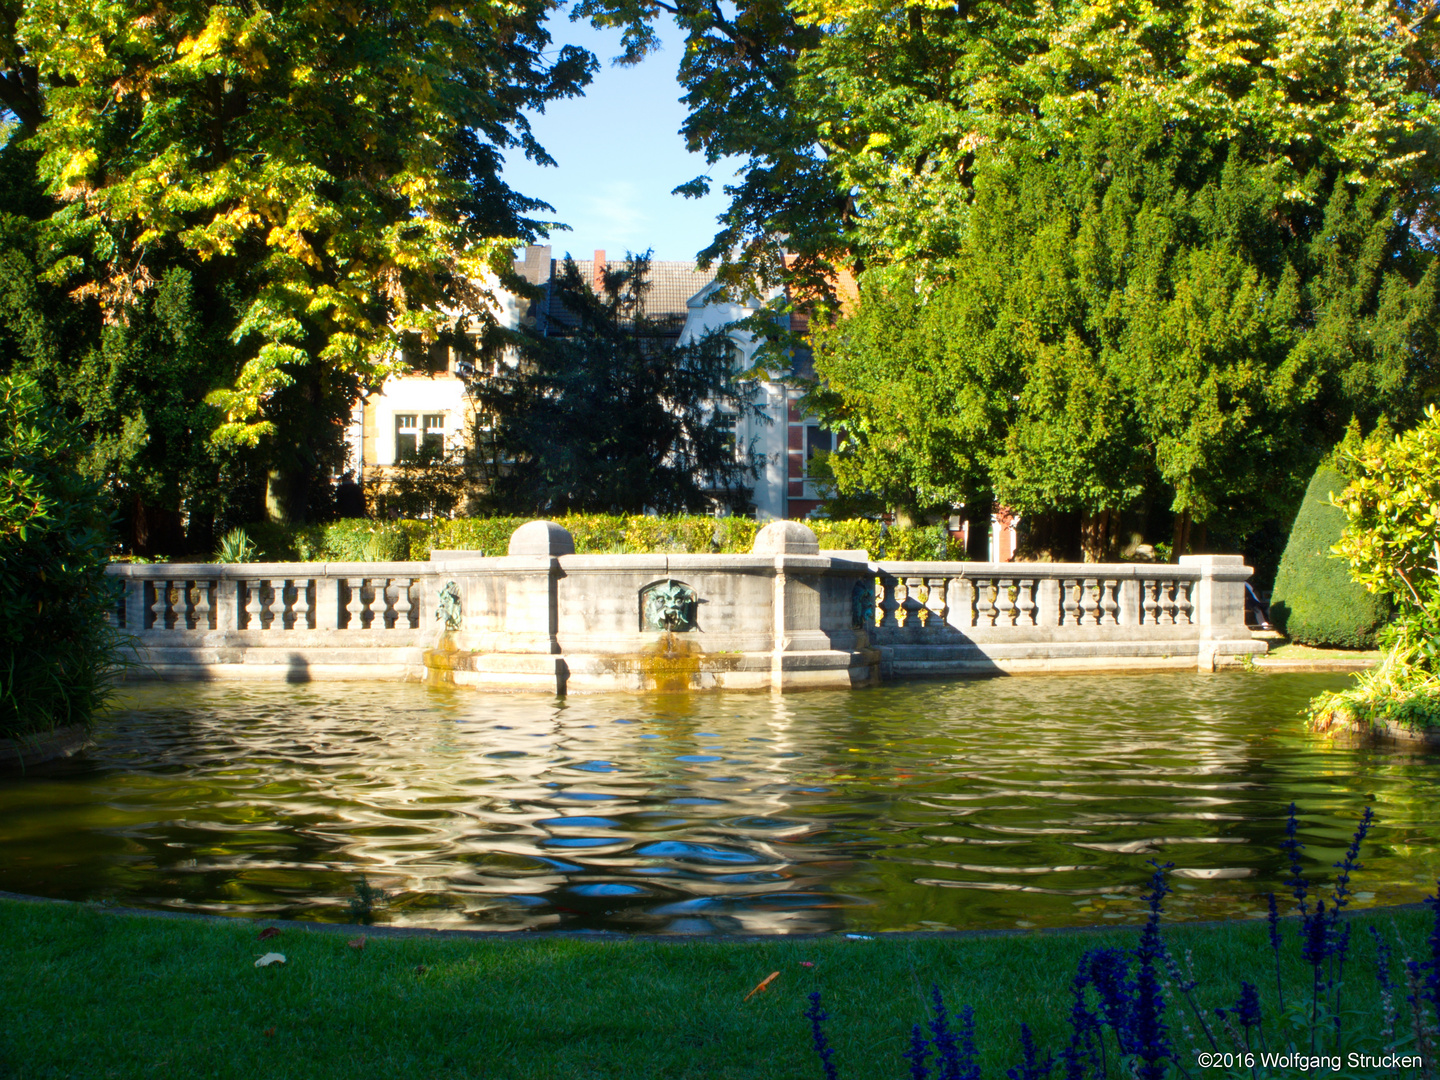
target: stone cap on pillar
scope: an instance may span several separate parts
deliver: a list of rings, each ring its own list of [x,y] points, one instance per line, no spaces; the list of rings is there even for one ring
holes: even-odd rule
[[[790,520],[777,520],[771,522],[758,531],[752,547],[752,553],[765,555],[786,554],[817,555],[820,551],[815,532],[802,522]]]
[[[556,522],[545,520],[536,520],[525,523],[514,531],[509,541],[507,552],[509,556],[552,556],[573,555],[575,550],[572,535]]]

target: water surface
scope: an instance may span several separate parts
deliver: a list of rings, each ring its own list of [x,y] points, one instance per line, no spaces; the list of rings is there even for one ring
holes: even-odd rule
[[[850,692],[569,697],[509,696],[399,684],[251,685],[144,685],[127,688],[83,758],[0,781],[0,890],[185,910],[325,920],[347,919],[358,876],[392,894],[379,919],[399,924],[500,929],[791,932],[1056,926],[1139,919],[1149,859],[1175,863],[1171,918],[1258,915],[1270,890],[1285,894],[1279,842],[1289,801],[1299,803],[1311,877],[1328,882],[1365,804],[1379,817],[1356,884],[1362,904],[1416,900],[1434,886],[1440,867],[1440,755],[1330,742],[1305,733],[1296,714],[1313,693],[1345,684],[1346,676],[1158,674],[921,682]]]

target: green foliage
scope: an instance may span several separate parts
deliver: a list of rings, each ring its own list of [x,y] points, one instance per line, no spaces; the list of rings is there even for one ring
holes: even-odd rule
[[[529,519],[518,517],[488,517],[378,522],[353,518],[324,525],[288,526],[264,523],[248,527],[262,561],[427,561],[434,550],[477,551],[486,556],[505,555],[511,534]],[[554,519],[571,533],[577,554],[670,554],[750,553],[761,522],[742,517],[573,514]],[[943,560],[956,557],[944,526],[886,527],[877,521],[811,519],[805,523],[815,531],[821,550],[867,550],[872,557],[896,560]]]
[[[748,482],[760,468],[752,452],[734,445],[734,424],[754,410],[751,385],[737,379],[728,336],[717,332],[688,345],[668,345],[659,326],[646,317],[649,256],[629,257],[623,270],[605,273],[604,295],[596,295],[569,258],[553,287],[557,302],[577,321],[572,331],[545,337],[544,328],[527,327],[504,337],[519,351],[519,363],[478,372],[471,389],[478,406],[471,468],[482,490],[479,504],[494,511],[542,516],[592,512],[699,512],[715,507],[741,512],[751,504]]]
[[[56,5],[24,0],[7,11],[7,63],[30,73],[27,122],[49,189],[66,205],[53,217],[70,254],[51,276],[92,270],[94,297],[120,313],[151,285],[153,251],[198,265],[220,265],[242,291],[228,329],[248,352],[236,379],[211,398],[226,417],[216,435],[221,441],[252,445],[278,429],[272,407],[277,390],[300,383],[316,390],[334,375],[373,383],[395,364],[399,334],[415,332],[430,340],[452,321],[445,310],[480,311],[478,284],[518,237],[534,237],[540,224],[524,215],[544,205],[514,193],[500,179],[500,164],[509,149],[548,160],[530,132],[526,111],[581,91],[596,63],[589,53],[570,45],[551,53],[544,21],[554,6],[549,0],[436,6],[416,0],[366,0],[345,6],[180,2],[157,17],[143,0]]]
[[[1421,423],[1391,440],[1373,439],[1351,454],[1352,481],[1332,499],[1347,524],[1334,549],[1334,554],[1348,561],[1351,576],[1368,590],[1390,599],[1405,614],[1440,605],[1440,490],[1440,412],[1429,406]]]
[[[29,143],[0,146],[0,372],[28,373],[83,432],[81,471],[101,482],[122,513],[122,539],[127,551],[146,555],[183,553],[188,539],[180,533],[182,515],[188,522],[190,552],[210,549],[215,517],[227,517],[255,488],[246,481],[254,456],[222,451],[210,443],[209,436],[222,414],[203,400],[209,391],[234,379],[237,369],[236,349],[227,336],[225,317],[233,311],[235,288],[194,267],[175,264],[157,255],[151,257],[152,287],[128,306],[123,318],[106,322],[94,297],[50,280],[65,245],[52,216],[60,204],[46,195],[36,172],[37,155]]]
[[[1414,731],[1440,731],[1440,674],[1435,673],[1434,654],[1436,626],[1431,626],[1429,635],[1407,633],[1402,630],[1391,638],[1384,656],[1376,667],[1356,675],[1356,684],[1341,691],[1320,694],[1307,706],[1307,720],[1312,729],[1322,731],[1345,728],[1367,731],[1373,727],[1393,726]]]
[[[257,561],[257,549],[244,529],[236,527],[222,537],[218,548],[213,557],[213,562],[229,564],[247,563]]]
[[[1340,418],[1413,417],[1440,386],[1426,358],[1440,332],[1440,267],[1417,233],[1396,223],[1398,196],[1381,185],[1353,188],[1334,169],[1317,168],[1303,191],[1286,189],[1257,142],[1242,138],[1220,145],[1209,132],[1164,121],[1160,110],[1137,106],[1128,114],[1113,109],[1074,128],[1068,141],[1044,149],[1000,146],[978,150],[965,227],[949,262],[880,267],[861,275],[859,305],[816,335],[816,370],[827,385],[811,400],[843,437],[829,464],[842,493],[877,492],[892,506],[966,503],[989,496],[1023,514],[1122,512],[1158,502],[1196,522],[1216,521],[1239,536],[1292,508],[1315,465],[1344,433]]]
[[[1269,609],[1273,623],[1294,641],[1307,645],[1366,648],[1374,646],[1377,630],[1390,618],[1390,603],[1351,580],[1342,563],[1331,555],[1332,546],[1338,543],[1345,528],[1345,514],[1331,503],[1331,494],[1338,494],[1345,486],[1344,478],[1331,467],[1321,466],[1312,478],[1294,523],[1278,571]]]
[[[0,646],[0,737],[43,731],[75,723],[89,723],[109,692],[111,673],[119,659],[119,637],[108,621],[118,602],[117,583],[105,574],[111,540],[109,514],[99,487],[79,474],[79,444],[74,431],[52,406],[46,405],[34,380],[0,375]]]

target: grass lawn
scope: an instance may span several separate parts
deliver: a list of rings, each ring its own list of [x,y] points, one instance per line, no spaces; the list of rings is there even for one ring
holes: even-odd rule
[[[391,1078],[747,1078],[820,1080],[803,1013],[811,990],[822,990],[841,1078],[905,1077],[904,1048],[911,1024],[925,1019],[929,985],[938,983],[952,1008],[973,1004],[984,1077],[998,1077],[1019,1061],[1018,1023],[1029,1022],[1041,1046],[1058,1050],[1067,1031],[1068,983],[1082,951],[1103,945],[1134,946],[1136,930],[995,937],[666,942],[529,937],[498,940],[477,935],[369,937],[363,949],[349,947],[351,934],[294,929],[260,942],[258,922],[209,922],[128,916],[87,906],[0,901],[0,992],[7,1007],[0,1025],[0,1077],[46,1078]],[[1264,923],[1167,927],[1172,954],[1192,954],[1203,1009],[1234,1003],[1242,977],[1258,984],[1269,1016],[1275,996],[1275,977]],[[1355,926],[1345,1005],[1368,1011],[1363,1030],[1380,1031],[1371,935]],[[1403,910],[1358,917],[1399,942],[1395,957],[1424,958],[1429,912]],[[1285,979],[1292,1002],[1308,994],[1310,971],[1301,965],[1294,919],[1285,925]],[[272,949],[287,956],[286,965],[255,968],[255,959]],[[774,970],[780,972],[767,991],[744,1001],[747,992]],[[1176,1045],[1188,1045],[1175,1023]]]
[[[1269,658],[1297,660],[1358,659],[1378,661],[1382,655],[1379,650],[1369,650],[1326,648],[1318,648],[1297,644],[1288,643],[1279,645],[1273,645],[1265,655]]]

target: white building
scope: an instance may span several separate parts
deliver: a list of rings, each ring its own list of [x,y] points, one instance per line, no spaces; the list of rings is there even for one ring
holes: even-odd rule
[[[429,444],[458,457],[470,434],[475,409],[464,378],[450,349],[437,345],[411,357],[412,371],[392,377],[354,407],[348,437],[355,476],[361,484],[383,484],[388,471]],[[737,422],[737,453],[754,452],[763,460],[752,499],[759,519],[805,516],[818,505],[819,495],[806,476],[806,463],[817,451],[830,449],[829,433],[797,412],[798,392],[768,379],[757,384],[754,402],[765,418],[750,415]],[[760,309],[760,298],[721,302],[713,274],[696,268],[693,263],[652,261],[646,312],[681,343],[692,342],[713,331],[729,332],[738,367],[751,368],[758,343],[750,333],[730,327]],[[550,303],[550,285],[561,269],[548,246],[528,246],[514,264],[519,277],[544,291],[536,305],[497,287],[494,315],[504,327],[517,328],[523,319],[534,319],[544,333],[547,326],[562,327],[574,320],[557,304]],[[593,259],[576,261],[581,274],[598,285],[605,270],[623,267],[622,260],[607,260],[604,251],[596,251]],[[803,355],[796,364],[802,375],[810,360]]]

